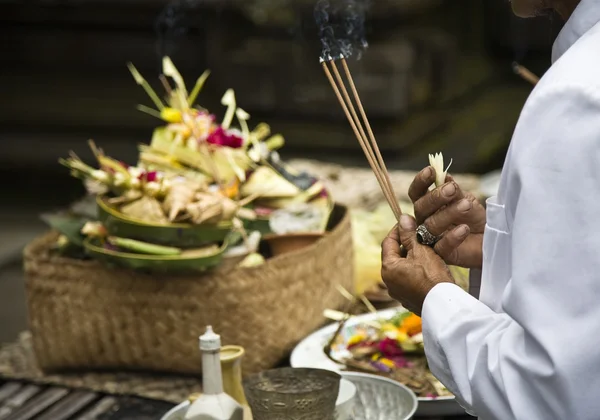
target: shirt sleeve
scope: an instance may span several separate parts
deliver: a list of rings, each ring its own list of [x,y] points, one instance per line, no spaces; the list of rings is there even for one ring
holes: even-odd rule
[[[514,205],[506,208],[511,234],[508,268],[510,279],[499,297],[501,310],[497,313],[453,284],[438,284],[426,298],[423,309],[425,349],[431,370],[470,413],[487,420],[563,420],[567,419],[594,420],[600,417],[600,348],[600,164],[600,93],[585,87],[563,87],[538,95],[526,105],[514,136],[508,163],[507,194]],[[493,272],[483,282],[494,282]]]

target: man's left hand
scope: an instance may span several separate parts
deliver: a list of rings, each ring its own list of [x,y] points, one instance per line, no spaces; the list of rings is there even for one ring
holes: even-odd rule
[[[388,289],[390,296],[398,301],[407,309],[420,316],[425,298],[429,292],[435,285],[445,282],[455,283],[446,264],[435,252],[432,248],[418,243],[416,236],[416,220],[409,215],[401,215],[400,226],[395,226],[382,243],[382,278]]]

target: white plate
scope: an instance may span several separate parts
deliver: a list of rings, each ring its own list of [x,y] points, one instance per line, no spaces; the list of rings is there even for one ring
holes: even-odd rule
[[[343,366],[332,361],[328,358],[323,350],[324,347],[334,334],[338,327],[338,323],[333,323],[313,333],[300,342],[293,351],[290,359],[290,363],[293,368],[312,368],[325,369],[340,372]],[[464,410],[456,401],[454,397],[439,397],[437,398],[418,398],[419,404],[416,414],[420,416],[437,416],[458,415],[465,414]],[[399,309],[395,308],[379,311],[374,314],[367,314],[354,317],[348,321],[342,334],[347,335],[350,328],[358,324],[379,319],[388,319],[392,317],[397,313]]]

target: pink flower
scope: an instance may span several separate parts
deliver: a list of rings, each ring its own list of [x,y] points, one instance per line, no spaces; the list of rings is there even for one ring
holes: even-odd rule
[[[398,344],[397,341],[386,337],[386,338],[380,341],[378,345],[379,350],[385,357],[392,358],[403,355],[403,352],[401,348]]]
[[[240,137],[225,130],[219,125],[207,138],[208,143],[220,146],[224,146],[232,148],[240,148],[243,144],[243,139]]]
[[[269,216],[272,214],[274,210],[269,208],[263,207],[258,207],[254,208],[255,213],[256,211],[257,216]]]
[[[156,182],[158,177],[157,173],[156,171],[153,171],[145,173],[145,181],[148,182]]]

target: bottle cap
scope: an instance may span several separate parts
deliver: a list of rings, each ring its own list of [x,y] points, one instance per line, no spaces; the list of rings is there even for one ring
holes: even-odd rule
[[[216,351],[220,350],[221,346],[221,340],[219,335],[214,333],[212,326],[208,326],[204,335],[200,336],[200,350],[205,351]]]

